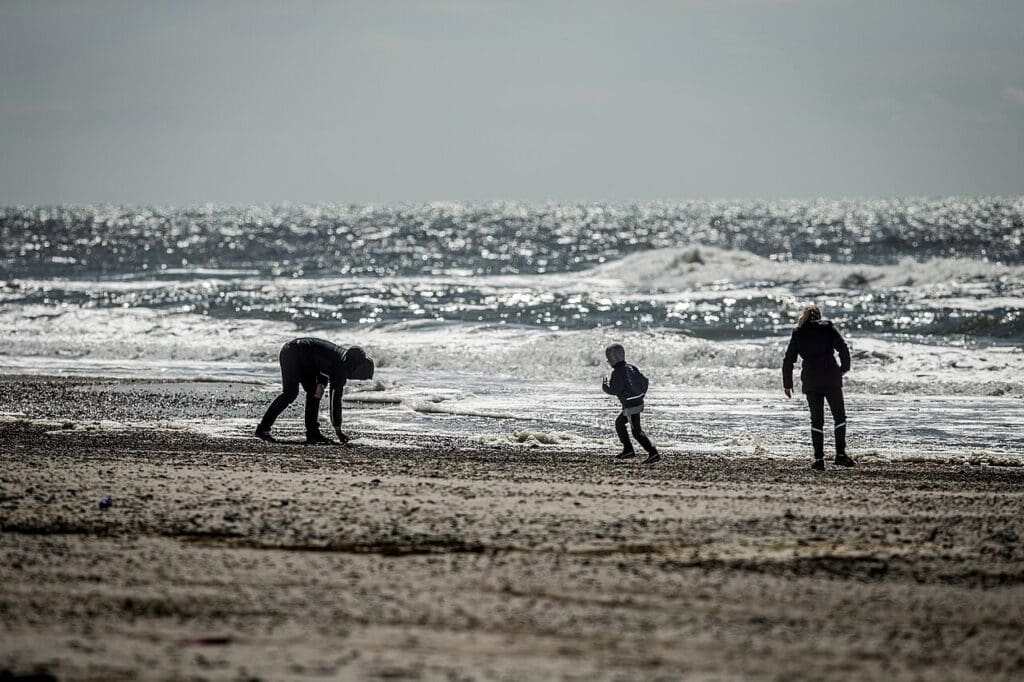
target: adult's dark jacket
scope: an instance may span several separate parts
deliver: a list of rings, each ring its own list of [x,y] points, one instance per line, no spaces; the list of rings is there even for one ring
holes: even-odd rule
[[[332,425],[336,429],[340,428],[342,421],[342,392],[348,378],[372,378],[373,367],[362,348],[355,346],[346,348],[322,339],[308,337],[295,339],[286,345],[291,348],[299,370],[300,382],[307,393],[314,393],[317,383],[325,383],[329,384],[330,416]],[[368,370],[369,376],[365,376]]]
[[[644,397],[648,388],[648,380],[636,367],[623,361],[614,365],[609,381],[602,385],[603,392],[618,397],[624,409],[644,406]]]
[[[802,359],[801,380],[803,393],[826,393],[842,387],[842,375],[850,369],[850,353],[846,343],[838,331],[829,320],[810,320],[801,327],[793,331],[785,356],[782,369],[784,388],[793,389],[793,367],[798,356]],[[837,351],[840,359],[838,365],[834,356]]]

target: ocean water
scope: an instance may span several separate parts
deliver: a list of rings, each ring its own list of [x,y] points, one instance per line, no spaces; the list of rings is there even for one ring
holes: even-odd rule
[[[702,202],[630,205],[493,203],[374,206],[342,205],[175,209],[103,206],[0,208],[0,371],[250,381],[271,400],[277,379],[276,352],[292,336],[315,335],[366,347],[377,360],[378,377],[349,390],[348,428],[379,444],[386,433],[453,433],[468,442],[613,449],[614,402],[599,391],[605,344],[618,342],[653,381],[645,422],[664,451],[802,457],[809,451],[806,407],[799,397],[788,401],[781,395],[780,360],[796,315],[806,302],[817,302],[845,334],[854,352],[847,384],[851,451],[857,456],[895,459],[948,458],[968,462],[1024,463],[1024,198],[952,198],[929,200],[773,202]],[[243,437],[252,425],[241,421],[229,433]],[[297,429],[297,408],[280,425]]]

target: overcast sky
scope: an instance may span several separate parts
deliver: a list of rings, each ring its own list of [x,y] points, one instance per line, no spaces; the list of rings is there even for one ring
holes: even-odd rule
[[[1024,3],[1020,0],[682,0],[675,2],[461,2],[457,0],[413,2],[73,2],[0,0],[0,204],[109,202],[174,204],[303,201],[368,202],[442,200],[611,200],[938,195],[1024,193]]]

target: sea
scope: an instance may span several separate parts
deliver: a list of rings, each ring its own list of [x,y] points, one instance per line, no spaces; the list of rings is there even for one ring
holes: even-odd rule
[[[270,205],[242,207],[41,206],[0,208],[0,373],[242,382],[270,402],[281,385],[276,353],[291,338],[310,335],[365,348],[376,361],[376,377],[346,388],[345,428],[360,442],[399,449],[425,436],[444,435],[469,446],[549,447],[611,454],[619,449],[612,426],[618,403],[601,392],[605,346],[617,342],[651,381],[644,426],[663,454],[809,458],[809,416],[802,396],[784,397],[780,369],[786,344],[802,306],[816,302],[846,337],[854,358],[846,382],[850,453],[863,461],[955,461],[971,467],[1024,465],[1024,197],[954,197],[925,199],[773,201],[696,201],[677,203],[479,203]],[[260,413],[188,426],[238,438],[250,437]],[[283,414],[278,430],[300,432],[300,406]]]

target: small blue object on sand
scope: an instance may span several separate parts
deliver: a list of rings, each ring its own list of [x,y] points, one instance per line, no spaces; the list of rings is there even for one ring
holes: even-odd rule
[[[107,496],[103,496],[99,501],[99,509],[104,510],[109,509],[112,505],[112,499]]]

